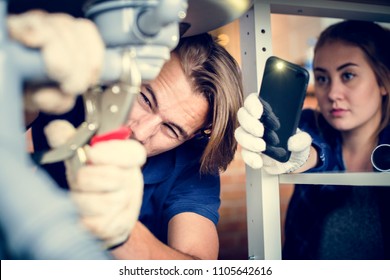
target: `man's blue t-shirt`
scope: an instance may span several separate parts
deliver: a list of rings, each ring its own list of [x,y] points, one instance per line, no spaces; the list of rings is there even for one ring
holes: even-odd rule
[[[158,239],[165,243],[167,242],[167,229],[169,220],[174,216],[180,213],[187,212],[192,212],[203,216],[209,219],[216,225],[220,217],[218,211],[220,204],[220,180],[218,175],[200,174],[200,165],[199,161],[204,149],[207,140],[194,138],[174,149],[158,155],[148,158],[147,162],[143,168],[144,184],[144,190],[143,201],[139,219]],[[47,150],[49,147],[43,132],[43,128],[51,121],[55,119],[66,119],[76,127],[81,124],[84,119],[84,112],[82,100],[79,98],[74,109],[64,115],[58,116],[52,116],[41,113],[32,125],[32,131],[34,147],[35,151]],[[43,167],[56,181],[61,188],[68,188],[65,175],[65,169],[63,163],[59,163],[44,165]]]

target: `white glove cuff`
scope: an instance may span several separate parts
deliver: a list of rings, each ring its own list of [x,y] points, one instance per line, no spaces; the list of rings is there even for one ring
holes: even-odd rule
[[[291,173],[302,167],[307,161],[310,155],[310,146],[300,153],[300,155],[299,164],[292,165],[286,172],[287,173]]]

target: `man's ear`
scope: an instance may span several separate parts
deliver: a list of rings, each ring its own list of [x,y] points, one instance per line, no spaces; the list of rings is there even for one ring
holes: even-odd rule
[[[194,137],[199,139],[202,138],[210,138],[210,136],[212,131],[211,129],[211,125],[209,125],[208,128],[202,128],[197,131],[188,138],[189,139],[195,138]]]

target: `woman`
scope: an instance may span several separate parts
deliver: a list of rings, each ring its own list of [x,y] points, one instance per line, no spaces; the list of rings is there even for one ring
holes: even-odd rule
[[[254,167],[264,166],[266,171],[278,174],[293,170],[314,172],[327,171],[370,172],[374,170],[370,160],[371,152],[377,145],[390,142],[390,105],[389,101],[390,83],[390,31],[374,23],[359,21],[344,21],[331,26],[322,32],[316,45],[313,63],[315,82],[315,92],[320,110],[304,110],[301,117],[300,129],[304,131],[290,138],[290,147],[300,146],[299,150],[294,150],[290,161],[282,164],[268,158],[249,146],[247,141],[250,129],[238,129],[236,136],[244,151],[243,159]],[[297,185],[291,200],[286,219],[285,243],[283,250],[283,258],[288,259],[385,259],[390,257],[390,248],[388,216],[390,212],[387,201],[390,196],[390,189],[383,187],[313,186]],[[300,141],[308,138],[306,133],[310,134],[312,141]],[[254,112],[247,108],[246,112]]]

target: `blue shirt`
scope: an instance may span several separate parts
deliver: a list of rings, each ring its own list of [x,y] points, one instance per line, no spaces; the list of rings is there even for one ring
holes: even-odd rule
[[[199,214],[209,219],[216,225],[219,218],[218,210],[220,205],[220,187],[219,176],[205,175],[200,174],[199,156],[204,146],[196,140],[191,140],[171,151],[149,158],[143,170],[145,184],[144,191],[144,195],[140,219],[160,240],[166,242],[167,227],[170,219],[177,214],[185,212],[191,212]]]
[[[296,185],[287,212],[285,228],[285,241],[283,252],[283,259],[385,259],[390,257],[390,206],[390,187],[372,187],[317,185]],[[319,164],[308,172],[346,171],[343,160],[340,133],[329,125],[322,116],[315,116],[314,110],[304,110],[301,116],[300,129],[309,133],[313,140],[313,144],[319,155]],[[379,134],[379,144],[390,143],[390,125]]]
[[[220,204],[220,182],[219,175],[200,174],[200,165],[199,160],[207,143],[205,139],[192,139],[174,149],[158,155],[148,158],[147,162],[143,168],[144,182],[144,190],[143,201],[139,220],[160,240],[165,243],[167,242],[167,229],[169,220],[177,214],[185,212],[192,212],[203,216],[209,219],[216,225],[220,217],[218,211]],[[43,129],[52,119],[66,119],[76,127],[84,120],[83,106],[81,99],[78,99],[75,107],[72,111],[60,116],[52,116],[41,113],[37,119],[32,125],[32,132],[35,150],[39,151],[48,149],[48,145],[45,137],[43,133]],[[43,166],[46,171],[53,177],[62,188],[68,188],[65,176],[65,171],[63,163],[56,163]]]

